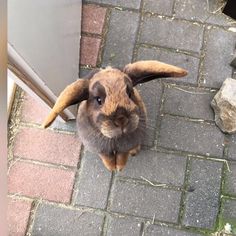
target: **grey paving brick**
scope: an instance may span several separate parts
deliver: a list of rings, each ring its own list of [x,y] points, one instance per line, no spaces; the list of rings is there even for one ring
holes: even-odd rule
[[[219,11],[214,14],[210,13],[213,12],[220,8],[221,5],[222,7],[222,2],[221,0],[221,4],[219,0],[209,1],[211,3],[208,10],[208,8],[207,1],[201,1],[201,4],[199,4],[199,0],[176,0],[175,6],[174,10],[177,18],[183,18],[189,20],[204,22],[210,23],[218,25],[222,25],[229,26],[229,22],[233,20],[231,19]]]
[[[198,80],[199,59],[195,57],[181,53],[176,53],[168,50],[155,48],[150,48],[140,47],[138,51],[137,60],[156,60],[161,61],[165,63],[171,64],[185,69],[188,71],[188,75],[182,78],[170,79],[165,78],[163,81],[170,81],[175,83],[179,83],[179,82],[183,83],[194,84],[196,85]]]
[[[82,78],[89,74],[92,70],[93,69],[87,68],[80,68],[79,73],[79,78]]]
[[[227,162],[229,163],[230,171],[229,173],[228,169],[225,174],[226,175],[224,188],[224,192],[226,192],[228,194],[236,196],[236,163],[231,162]]]
[[[236,200],[225,199],[223,202],[222,216],[226,219],[229,219],[233,220],[232,219],[236,220]]]
[[[50,205],[43,204],[38,207],[34,223],[32,235],[37,236],[43,235],[52,236],[56,235],[59,236],[71,235],[69,236],[86,235],[88,236],[93,235],[100,235],[102,229],[103,217],[102,215],[96,215],[91,213],[68,209]]]
[[[140,154],[134,157],[130,157],[128,163],[122,172],[118,173],[119,176],[124,176],[139,179],[143,177],[153,182],[163,183],[172,185],[181,186],[184,182],[186,163],[186,158],[182,156],[170,154],[160,153],[153,151],[141,151]]]
[[[209,155],[216,156],[221,158],[223,154],[223,150],[224,136],[222,132],[214,125],[197,122],[188,121],[183,118],[179,118],[170,116],[164,116],[161,123],[160,135],[158,145],[167,148],[173,149],[195,153],[205,155]]]
[[[157,17],[145,17],[143,22],[141,26],[140,42],[154,45],[167,47],[185,50],[199,52],[202,45],[203,30],[202,26],[195,24],[190,23],[192,22],[185,22],[180,20],[164,19]]]
[[[139,236],[140,234],[141,226],[141,222],[133,220],[128,217],[123,218],[113,217],[109,219],[109,220],[107,232],[106,236]]]
[[[87,0],[84,2],[100,3],[104,4],[108,4],[114,6],[126,7],[127,8],[138,9],[140,8],[140,4],[141,0],[129,0],[131,1],[123,0]]]
[[[229,159],[236,160],[236,135],[232,135],[231,138],[228,149],[228,157]]]
[[[74,120],[70,120],[66,122],[60,121],[57,119],[56,118],[55,122],[52,123],[51,128],[59,130],[67,131],[72,132],[76,132],[77,128],[76,130],[76,121]]]
[[[171,222],[177,222],[178,218],[179,210],[180,206],[181,192],[167,189],[163,189],[156,187],[120,181],[116,181],[114,184],[114,189],[112,192],[112,199],[110,209],[115,212],[119,212],[143,217],[153,218],[154,214],[156,215],[156,219]]]
[[[144,5],[143,7],[144,11],[152,12],[157,13],[161,15],[166,15],[170,16],[172,15],[173,3],[174,5],[174,0],[164,0],[166,1],[160,0],[144,0]]]
[[[178,229],[176,229],[164,226],[154,225],[149,225],[145,231],[145,236],[165,236],[169,235],[170,236],[201,236],[201,234],[191,232]]]
[[[82,159],[81,166],[80,174],[79,175],[78,182],[76,186],[77,195],[75,200],[75,204],[83,205],[98,208],[104,208],[106,207],[108,191],[109,191],[111,176],[111,172],[107,171],[102,162],[100,158],[95,154],[89,153],[91,152],[86,152]]]
[[[227,223],[231,225],[232,231],[230,235],[236,235],[236,200],[227,199],[223,199],[221,212],[220,219],[219,218],[222,229]]]
[[[122,67],[127,64],[131,62],[133,53],[133,50],[135,42],[138,25],[139,14],[137,13],[125,11],[121,11],[113,9],[111,15],[111,17],[105,45],[103,59],[102,64],[103,66],[110,65],[118,67]]]
[[[190,89],[174,87],[169,87],[171,88],[166,88],[165,93],[164,112],[170,114],[185,116],[193,118],[197,118],[207,120],[214,120],[214,114],[210,104],[215,94],[216,93],[210,93],[206,91],[198,89]]]
[[[189,184],[195,191],[187,193],[183,222],[185,226],[191,226],[201,228],[208,228],[210,229],[214,227],[219,209],[220,192],[221,182],[221,176],[223,164],[219,162],[216,162],[204,160],[200,160],[192,159],[190,168],[191,170],[189,178]]]
[[[157,120],[159,119],[161,102],[162,90],[162,84],[158,81],[150,81],[150,82],[136,86],[141,95],[147,109],[147,117],[148,117],[146,133],[147,133],[147,136],[144,142],[145,147],[146,146],[153,146],[156,132],[155,132]]]
[[[204,86],[212,87],[217,88],[221,87],[224,80],[232,75],[232,68],[229,63],[232,61],[234,53],[236,37],[236,34],[222,29],[216,28],[212,28],[206,32],[206,36],[205,39],[206,41],[205,56],[203,60],[203,80],[205,80]]]

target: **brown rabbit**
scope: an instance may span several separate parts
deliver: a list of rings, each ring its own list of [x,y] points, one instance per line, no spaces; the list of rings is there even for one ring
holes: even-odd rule
[[[116,170],[122,170],[126,163],[129,155],[135,155],[139,150],[145,136],[146,116],[146,108],[135,86],[140,83],[144,83],[157,78],[170,77],[181,77],[187,75],[187,72],[183,69],[156,61],[139,61],[134,63],[126,65],[123,70],[108,67],[105,69],[98,69],[91,74],[88,78],[80,79],[65,88],[58,98],[57,101],[43,125],[45,128],[50,126],[60,112],[70,105],[81,102],[78,110],[77,121],[78,133],[82,142],[90,151],[98,153],[107,169],[111,171]]]

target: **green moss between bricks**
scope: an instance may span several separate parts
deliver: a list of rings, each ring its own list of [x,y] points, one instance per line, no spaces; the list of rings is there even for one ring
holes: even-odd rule
[[[236,218],[231,218],[233,219],[227,218],[219,217],[219,226],[218,231],[222,231],[227,223],[231,225],[232,229],[232,232],[234,236],[236,233]]]

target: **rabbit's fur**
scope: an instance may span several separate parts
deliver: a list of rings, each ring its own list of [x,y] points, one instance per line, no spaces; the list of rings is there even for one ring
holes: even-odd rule
[[[125,165],[130,154],[135,154],[142,143],[145,136],[146,118],[146,109],[141,97],[138,92],[134,87],[136,84],[147,82],[156,78],[163,77],[179,77],[184,76],[188,73],[183,69],[156,61],[141,61],[129,64],[122,70],[116,69],[109,67],[105,69],[97,69],[87,78],[77,80],[66,88],[60,95],[55,105],[43,125],[44,127],[48,127],[55,119],[58,114],[70,105],[81,102],[78,110],[77,121],[78,133],[81,140],[85,147],[93,152],[98,153],[107,169],[111,170],[121,170]]]

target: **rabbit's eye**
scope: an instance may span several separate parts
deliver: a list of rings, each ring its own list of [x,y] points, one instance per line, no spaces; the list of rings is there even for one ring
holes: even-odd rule
[[[102,99],[100,97],[96,97],[96,100],[99,105],[102,105]]]
[[[131,98],[132,94],[132,89],[127,86],[126,91],[129,98]]]

